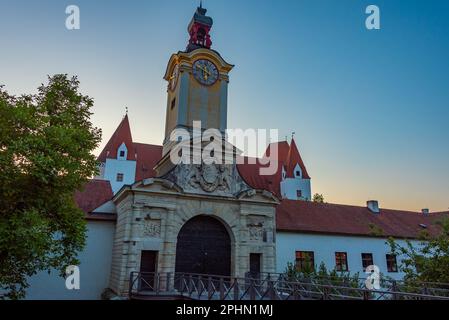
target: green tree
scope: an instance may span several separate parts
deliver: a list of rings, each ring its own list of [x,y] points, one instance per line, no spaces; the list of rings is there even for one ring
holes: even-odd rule
[[[404,280],[409,284],[419,286],[419,282],[449,283],[449,220],[447,217],[435,223],[441,227],[441,232],[437,235],[432,237],[426,232],[422,233],[420,239],[419,243],[414,245],[411,241],[407,240],[404,246],[398,244],[392,237],[388,241],[392,253],[402,257],[399,267],[401,271],[405,273]]]
[[[85,245],[85,221],[83,213],[74,203],[74,192],[81,189],[88,179],[96,173],[97,164],[92,152],[99,144],[102,132],[89,121],[93,99],[79,93],[79,82],[76,77],[70,78],[66,75],[56,75],[48,78],[48,84],[39,87],[36,95],[11,96],[0,86],[0,277],[0,292],[6,292],[6,297],[12,299],[23,298],[28,284],[27,279],[39,271],[56,269],[63,273],[67,265],[77,265],[77,254]]]
[[[342,272],[334,270],[328,270],[325,264],[322,261],[318,267],[315,264],[314,268],[307,268],[301,271],[297,269],[294,263],[287,263],[287,266],[284,272],[287,280],[292,282],[299,281],[307,288],[307,283],[318,285],[318,287],[312,285],[308,287],[308,291],[317,291],[319,287],[324,288],[321,286],[335,286],[339,288],[333,288],[330,293],[337,295],[360,297],[363,295],[363,291],[357,289],[364,289],[364,283],[360,278],[359,273],[350,274],[349,272]]]
[[[321,194],[316,193],[316,194],[313,195],[313,197],[312,201],[318,203],[324,203],[324,196]]]

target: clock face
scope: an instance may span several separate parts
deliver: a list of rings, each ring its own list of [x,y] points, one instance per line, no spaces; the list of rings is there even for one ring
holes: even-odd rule
[[[177,82],[179,73],[179,65],[176,65],[173,72],[172,76],[170,77],[169,84],[170,90],[172,90],[173,91],[176,87]]]
[[[193,65],[193,74],[196,80],[202,84],[204,85],[208,85],[208,86],[212,85],[218,80],[219,74],[218,70],[214,63],[208,60],[202,59],[195,61]]]

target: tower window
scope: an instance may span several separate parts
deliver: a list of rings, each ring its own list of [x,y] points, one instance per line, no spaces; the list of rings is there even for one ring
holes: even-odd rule
[[[120,157],[125,157],[125,151],[120,151]]]
[[[297,198],[302,198],[302,190],[298,190],[296,191],[297,195]]]
[[[176,104],[176,98],[173,98],[171,102],[171,110],[174,109],[174,108]]]
[[[301,174],[299,170],[296,171],[296,176],[299,177],[300,177]]]
[[[118,182],[123,182],[124,176],[124,174],[122,173],[117,173],[116,180]]]

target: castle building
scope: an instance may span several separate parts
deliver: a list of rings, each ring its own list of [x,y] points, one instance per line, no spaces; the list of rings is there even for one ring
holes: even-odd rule
[[[172,55],[169,60],[164,78],[167,82],[167,98],[165,136],[162,146],[134,142],[128,115],[124,117],[98,157],[100,165],[99,176],[89,182],[84,189],[75,195],[76,202],[85,213],[88,223],[87,246],[80,256],[81,290],[67,291],[64,280],[55,273],[50,275],[43,273],[31,278],[27,299],[99,299],[106,288],[121,296],[127,296],[131,272],[189,273],[243,277],[248,273],[269,273],[284,272],[288,262],[295,262],[298,268],[325,263],[328,268],[351,272],[362,272],[367,265],[376,264],[384,274],[398,279],[402,276],[397,270],[398,258],[391,255],[385,242],[389,236],[399,239],[416,239],[423,228],[433,234],[438,231],[432,222],[445,213],[422,213],[380,209],[377,201],[369,201],[366,207],[311,202],[311,180],[294,139],[270,144],[264,154],[278,163],[276,172],[270,175],[260,175],[261,160],[245,158],[242,162],[235,161],[239,156],[235,148],[224,141],[224,153],[234,161],[224,164],[198,164],[172,163],[170,156],[177,143],[171,136],[178,129],[193,135],[186,143],[190,146],[195,145],[194,122],[201,121],[200,131],[215,128],[218,136],[227,130],[227,111],[228,85],[233,67],[212,46],[210,34],[213,22],[201,5],[196,11],[188,27],[190,39],[187,48]],[[200,141],[199,148],[203,151],[205,145]]]

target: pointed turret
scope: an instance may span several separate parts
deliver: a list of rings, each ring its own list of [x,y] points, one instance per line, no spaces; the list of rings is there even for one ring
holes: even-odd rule
[[[286,176],[290,178],[293,178],[298,176],[295,171],[295,169],[298,164],[301,170],[301,174],[300,177],[304,179],[310,179],[310,177],[307,172],[306,168],[298,150],[295,140],[292,138],[288,154],[287,153],[286,164]]]
[[[119,148],[124,144],[127,150],[126,160],[136,160],[135,156],[135,152],[133,150],[133,143],[129,121],[127,113],[106,145],[103,150],[100,154],[98,158],[98,162],[106,162],[106,159],[117,159],[119,155],[118,153]]]

